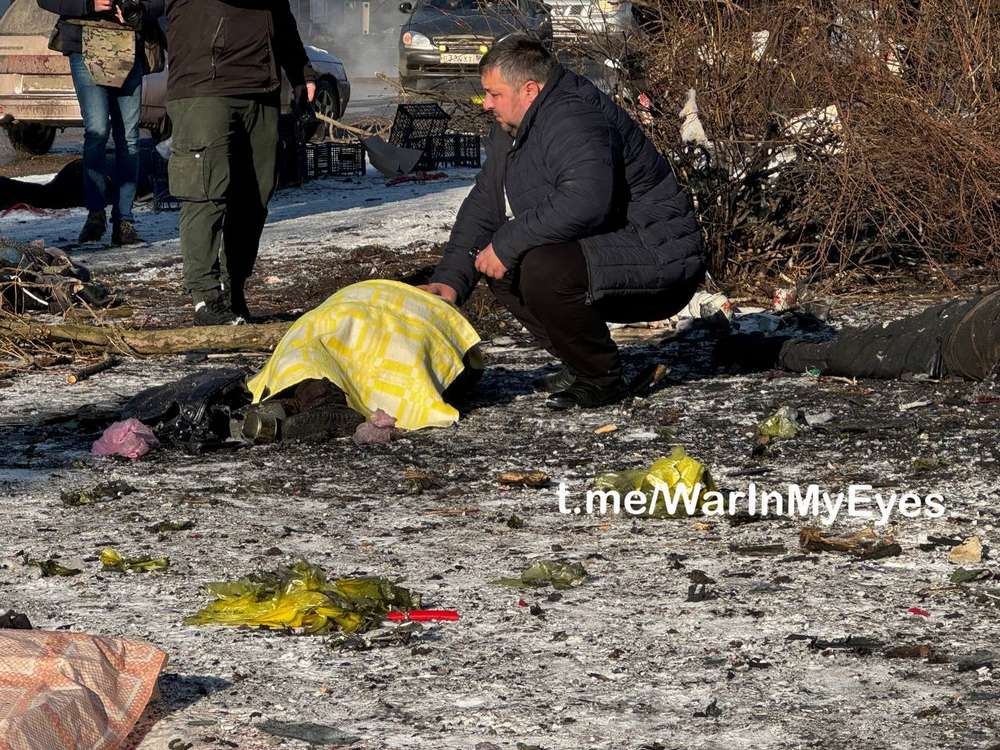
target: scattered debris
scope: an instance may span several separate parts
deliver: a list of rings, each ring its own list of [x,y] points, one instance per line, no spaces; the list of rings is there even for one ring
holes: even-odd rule
[[[693,715],[697,718],[717,718],[722,715],[722,710],[717,705],[717,699],[713,698],[704,710],[695,712]]]
[[[980,649],[967,656],[961,657],[956,661],[957,671],[961,672],[976,671],[983,668],[992,668],[995,661],[995,656],[990,650]]]
[[[41,241],[13,244],[6,240],[0,240],[0,309],[17,313],[29,310],[42,310],[49,313],[62,313],[78,305],[94,308],[110,307],[122,301],[106,287],[92,280],[89,270],[71,260],[65,252],[57,248],[47,247]]]
[[[718,595],[707,588],[717,582],[712,578],[700,570],[694,569],[686,573],[687,577],[692,583],[688,586],[686,600],[688,602],[699,602],[717,598]]]
[[[891,647],[882,652],[884,656],[891,659],[900,658],[929,659],[934,653],[934,649],[930,646],[925,644],[918,644],[914,645],[903,645]]]
[[[124,573],[129,572],[149,572],[166,570],[169,566],[169,558],[125,558],[113,548],[107,547],[101,551],[99,558],[104,570]]]
[[[571,563],[557,560],[541,560],[533,563],[517,578],[506,578],[498,579],[495,583],[506,586],[517,587],[525,586],[532,587],[543,587],[549,585],[558,590],[566,589],[579,586],[588,579],[588,573],[580,562]]]
[[[757,432],[759,436],[774,439],[789,439],[795,437],[799,432],[797,410],[784,406],[759,424]]]
[[[949,578],[950,582],[958,584],[970,583],[978,580],[982,580],[990,577],[990,572],[986,569],[975,569],[969,570],[961,567],[952,572]]]
[[[518,529],[522,529],[526,527],[526,524],[524,520],[515,514],[512,514],[506,522],[506,524],[509,528],[517,530]]]
[[[548,486],[550,482],[550,478],[548,474],[540,471],[508,471],[498,475],[497,479],[500,484],[507,487],[517,487],[540,488]]]
[[[27,616],[21,613],[18,613],[13,610],[9,610],[0,616],[0,629],[14,629],[31,630],[32,626]]]
[[[122,479],[100,483],[92,487],[69,490],[65,490],[60,493],[60,498],[63,504],[72,507],[81,507],[129,495],[137,490]]]
[[[77,575],[83,572],[83,568],[75,566],[75,563],[70,565],[63,565],[56,559],[50,559],[42,561],[29,561],[28,564],[36,566],[41,570],[41,577],[69,577]]]
[[[147,526],[146,530],[150,532],[163,534],[165,533],[190,530],[195,528],[195,522],[189,520],[180,522],[166,520]]]
[[[397,627],[385,628],[380,628],[367,632],[336,632],[331,634],[326,643],[332,649],[344,651],[367,651],[376,649],[397,647],[410,645],[416,636],[423,631],[423,626],[418,622],[408,622]]]
[[[954,548],[962,543],[962,539],[949,537],[930,535],[925,543],[921,543],[918,548],[923,551],[932,551],[940,547]]]
[[[983,558],[983,546],[980,540],[977,536],[972,536],[953,548],[949,554],[949,561],[954,564],[972,564],[980,562]]]
[[[95,375],[113,368],[121,361],[116,357],[108,355],[98,362],[90,366],[74,371],[67,376],[67,383],[71,385],[81,382]]]
[[[861,654],[868,654],[881,647],[884,643],[877,639],[871,637],[848,635],[847,637],[828,640],[821,639],[817,637],[813,637],[810,641],[809,648],[815,650],[825,650],[829,649],[838,650],[849,650]]]
[[[912,462],[912,467],[915,472],[931,472],[949,465],[947,461],[936,456],[929,457],[921,457],[915,458]]]
[[[881,537],[871,529],[867,528],[845,537],[839,537],[826,533],[815,527],[805,527],[800,530],[799,543],[802,550],[809,552],[832,552],[848,554],[860,560],[868,560],[900,555],[902,550],[899,544],[890,536]]]

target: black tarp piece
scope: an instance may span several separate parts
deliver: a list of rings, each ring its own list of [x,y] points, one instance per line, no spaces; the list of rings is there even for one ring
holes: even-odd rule
[[[928,308],[919,314],[886,324],[843,330],[835,339],[825,342],[790,340],[781,345],[777,366],[787,370],[801,372],[815,368],[824,374],[866,378],[894,379],[906,376],[923,375],[935,378],[953,377],[976,381],[986,380],[1000,362],[1000,288],[970,299],[951,301]]]

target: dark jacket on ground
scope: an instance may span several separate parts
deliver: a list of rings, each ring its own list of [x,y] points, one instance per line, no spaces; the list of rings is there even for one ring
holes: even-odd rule
[[[95,14],[93,10],[93,0],[37,0],[39,7],[60,15],[57,23],[58,43],[51,48],[68,55],[82,52],[82,30],[80,25],[67,23],[67,19],[81,19],[110,20],[106,14]],[[149,24],[155,24],[164,13],[165,0],[143,0],[145,25],[143,30],[138,33],[137,43],[142,43],[145,38],[157,39],[159,35],[153,29],[149,28]]]
[[[479,278],[470,249],[481,250],[491,242],[500,260],[511,271],[529,249],[552,243],[580,240],[588,266],[591,302],[607,297],[655,294],[702,275],[704,267],[700,234],[691,202],[679,187],[667,164],[629,115],[585,78],[558,67],[526,114],[515,139],[495,125],[487,146],[488,158],[472,190],[460,209],[445,253],[432,280],[447,284],[457,291],[460,303],[467,299]],[[514,218],[506,221],[504,185]]]
[[[282,68],[293,87],[315,78],[287,0],[167,0],[169,66],[168,99],[211,96],[244,96],[275,92],[280,89]]]

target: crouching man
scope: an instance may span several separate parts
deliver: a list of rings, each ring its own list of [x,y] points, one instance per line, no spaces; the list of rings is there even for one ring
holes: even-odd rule
[[[628,394],[618,350],[610,336],[606,322],[633,322],[664,319],[684,308],[704,276],[700,232],[688,197],[681,191],[666,162],[632,119],[589,81],[561,67],[539,42],[513,35],[495,45],[480,61],[481,82],[485,91],[484,106],[498,121],[489,138],[487,161],[459,211],[446,251],[426,289],[458,305],[468,298],[482,274],[496,297],[563,366],[560,370],[537,381],[535,387],[551,393],[546,404],[555,409],[600,407],[619,401]]]

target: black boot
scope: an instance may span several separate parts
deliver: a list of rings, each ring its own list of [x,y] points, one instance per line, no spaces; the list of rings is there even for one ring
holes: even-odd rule
[[[609,385],[598,385],[584,381],[577,380],[569,388],[553,394],[546,399],[546,406],[555,410],[567,410],[575,407],[584,408],[597,408],[610,405],[618,402],[630,395],[630,390],[624,380],[620,379]]]
[[[90,211],[78,238],[78,243],[86,243],[99,241],[103,236],[106,228],[107,219],[104,211]]]
[[[565,390],[572,386],[576,379],[575,375],[572,373],[568,367],[564,366],[556,372],[548,374],[532,380],[532,387],[537,391],[552,393],[557,393]]]
[[[231,310],[245,321],[250,323],[251,315],[247,303],[245,293],[245,280],[241,281],[230,281],[225,294]]]
[[[239,325],[245,323],[245,319],[234,312],[230,307],[228,297],[219,290],[205,294],[195,300],[194,313],[194,323],[199,326],[218,325]]]

